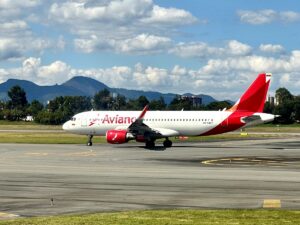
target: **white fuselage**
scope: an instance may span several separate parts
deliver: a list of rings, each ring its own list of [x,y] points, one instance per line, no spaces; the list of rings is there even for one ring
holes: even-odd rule
[[[166,136],[189,136],[200,135],[207,132],[220,124],[229,117],[232,112],[228,111],[148,111],[143,119],[143,123]],[[63,129],[76,134],[95,135],[105,135],[108,130],[123,130],[127,129],[129,125],[133,123],[139,115],[141,111],[90,111],[77,114],[69,121],[63,125]],[[261,123],[270,121],[275,117],[269,117]],[[264,116],[271,114],[258,113]]]

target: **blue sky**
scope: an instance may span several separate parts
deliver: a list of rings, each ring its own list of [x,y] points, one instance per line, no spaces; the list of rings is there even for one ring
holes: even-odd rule
[[[271,86],[271,95],[280,87],[286,87],[294,94],[299,94],[300,80],[300,44],[299,40],[300,6],[299,1],[261,1],[257,1],[173,0],[51,0],[47,1],[37,0],[2,0],[0,4],[0,83],[12,78],[31,80],[42,85],[62,83],[74,76],[80,75],[94,78],[112,87],[180,93],[208,94],[218,99],[237,99],[259,72],[273,72],[273,80]]]

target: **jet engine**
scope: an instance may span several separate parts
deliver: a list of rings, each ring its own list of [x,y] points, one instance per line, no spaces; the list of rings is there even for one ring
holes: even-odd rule
[[[127,132],[127,130],[108,130],[106,133],[106,139],[108,143],[115,144],[122,144],[128,142],[130,140],[131,140],[135,139],[133,135],[132,134]]]

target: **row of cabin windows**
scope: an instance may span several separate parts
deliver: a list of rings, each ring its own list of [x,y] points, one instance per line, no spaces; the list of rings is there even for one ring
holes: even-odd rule
[[[144,121],[197,121],[201,122],[199,121],[206,122],[213,122],[213,119],[144,119]],[[74,116],[72,119],[71,117],[71,121],[76,121],[76,119]]]
[[[203,121],[208,122],[213,122],[213,119],[144,119],[144,121],[200,121],[205,122]]]

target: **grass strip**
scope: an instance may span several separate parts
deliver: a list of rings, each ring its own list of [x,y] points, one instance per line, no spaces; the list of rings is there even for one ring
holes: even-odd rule
[[[7,221],[0,221],[0,225],[70,225],[114,225],[118,224],[127,225],[170,225],[168,224],[177,225],[196,225],[194,224],[203,225],[234,225],[238,224],[245,225],[276,225],[289,224],[293,225],[300,224],[300,211],[282,210],[150,210],[148,211],[134,211],[114,213],[103,213],[83,215],[60,216],[50,217],[43,217],[18,219]]]
[[[87,136],[83,135],[78,135],[61,132],[50,131],[48,132],[31,132],[8,131],[4,132],[0,132],[0,143],[16,143],[39,144],[83,144],[87,142]],[[170,138],[174,142],[203,142],[208,141],[229,140],[242,140],[262,138],[278,137],[278,135],[272,135],[268,134],[264,135],[258,134],[249,134],[246,136],[242,136],[237,133],[229,133],[227,134],[222,134],[220,135],[208,136],[190,137],[185,140],[181,140],[174,138]],[[93,139],[93,143],[97,144],[102,143],[106,143],[106,140],[104,136],[95,136]],[[160,143],[165,139],[161,139],[156,142]]]

